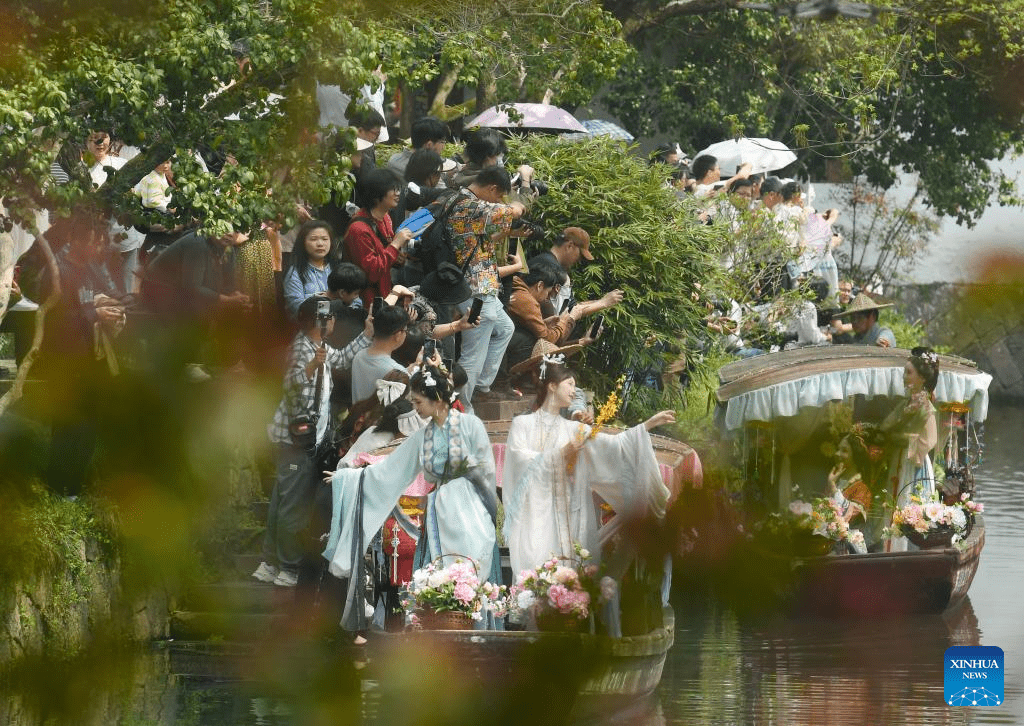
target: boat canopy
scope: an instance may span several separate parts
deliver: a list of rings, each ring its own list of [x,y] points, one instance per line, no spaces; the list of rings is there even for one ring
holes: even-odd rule
[[[821,407],[831,401],[840,401],[856,395],[867,396],[904,396],[903,368],[911,353],[907,350],[878,348],[867,346],[818,346],[758,356],[728,364],[719,371],[721,385],[717,393],[719,405],[725,408],[724,423],[727,430],[735,430],[752,421],[768,422],[781,417],[792,417],[806,407]],[[972,421],[979,422],[987,417],[988,391],[992,376],[978,370],[972,361],[943,354],[940,358],[940,374],[934,394],[937,403],[968,405]]]

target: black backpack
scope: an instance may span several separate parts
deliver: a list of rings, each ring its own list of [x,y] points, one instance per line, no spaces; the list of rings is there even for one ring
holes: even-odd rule
[[[414,254],[421,262],[424,275],[436,271],[441,264],[445,262],[458,266],[449,227],[447,223],[456,203],[462,198],[461,190],[448,190],[427,206],[428,211],[433,215],[434,221],[424,233],[420,242],[417,246]]]

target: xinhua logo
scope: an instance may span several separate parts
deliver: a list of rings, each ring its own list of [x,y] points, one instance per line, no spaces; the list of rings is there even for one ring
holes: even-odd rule
[[[944,699],[949,706],[1000,706],[1004,699],[1004,656],[1002,648],[991,646],[954,646],[945,650],[944,665]]]

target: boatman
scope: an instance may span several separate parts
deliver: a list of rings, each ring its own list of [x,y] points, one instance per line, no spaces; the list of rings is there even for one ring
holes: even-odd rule
[[[860,293],[855,298],[850,306],[844,311],[833,316],[833,320],[849,317],[850,323],[853,329],[853,337],[852,344],[867,345],[873,345],[887,348],[896,346],[895,336],[889,328],[880,326],[878,322],[879,310],[893,305],[891,304],[878,304],[865,293]]]

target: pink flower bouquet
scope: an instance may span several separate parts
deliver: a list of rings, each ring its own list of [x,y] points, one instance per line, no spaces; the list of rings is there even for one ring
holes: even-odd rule
[[[569,561],[553,555],[538,567],[520,572],[509,594],[509,611],[524,616],[531,616],[538,619],[550,614],[557,614],[583,620],[589,617],[598,588],[596,582],[597,566],[586,563],[590,553],[576,544],[575,548],[580,565],[571,567],[563,563]]]
[[[449,612],[466,614],[473,620],[482,620],[486,612],[491,611],[497,617],[502,617],[507,611],[505,587],[488,582],[480,582],[475,566],[472,562],[459,559],[443,569],[432,563],[414,572],[412,582],[407,584],[402,602],[406,612],[413,615],[412,622],[416,623],[416,611],[439,613]]]
[[[893,536],[904,535],[920,546],[924,543],[947,544],[955,544],[965,538],[970,530],[974,515],[984,511],[984,505],[972,500],[969,493],[963,493],[959,501],[951,505],[944,504],[937,492],[931,500],[916,496],[911,497],[911,503],[895,511],[892,520],[894,531],[889,532]]]

